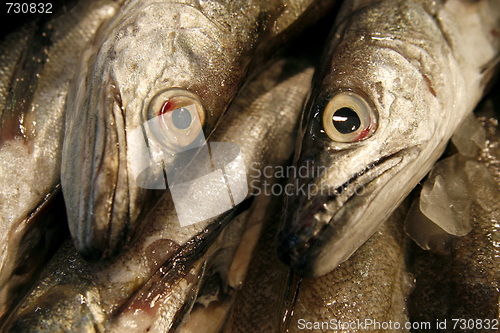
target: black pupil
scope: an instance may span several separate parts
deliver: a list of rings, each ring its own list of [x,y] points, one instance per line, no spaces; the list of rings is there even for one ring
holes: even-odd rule
[[[175,126],[179,129],[185,129],[189,127],[192,121],[192,118],[190,112],[185,108],[178,108],[172,112],[172,121],[174,125]]]
[[[342,134],[348,134],[353,132],[357,130],[360,126],[361,122],[357,113],[350,108],[345,107],[336,111],[333,117],[333,123],[336,129]]]

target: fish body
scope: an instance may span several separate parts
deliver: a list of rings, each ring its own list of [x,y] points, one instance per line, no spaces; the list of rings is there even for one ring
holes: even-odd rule
[[[284,265],[277,256],[273,244],[277,230],[276,220],[281,216],[280,208],[283,203],[283,196],[279,197],[272,197],[267,209],[262,210],[263,217],[261,226],[262,231],[257,243],[249,260],[248,267],[243,279],[239,280],[242,284],[236,294],[236,298],[227,319],[223,332],[227,333],[238,332],[278,332],[283,318],[283,308],[288,299],[289,280],[293,274],[289,266]]]
[[[247,77],[254,73],[273,52],[293,35],[322,16],[334,3],[308,0],[238,1],[144,1],[132,0],[125,3],[118,14],[98,35],[92,49],[82,60],[82,68],[76,76],[70,94],[62,168],[62,185],[68,209],[70,229],[78,251],[91,260],[116,255],[135,232],[139,222],[157,200],[159,192],[152,189],[166,189],[165,172],[169,187],[172,181],[209,137]],[[149,154],[140,149],[143,133],[146,137]]]
[[[16,67],[16,63],[18,62],[22,52],[28,41],[31,30],[27,28],[12,33],[6,36],[2,41],[0,48],[0,116],[2,115],[5,108],[8,97],[8,93]]]
[[[96,262],[87,262],[77,252],[70,242],[66,242],[51,261],[40,279],[7,320],[3,330],[8,331],[37,331],[83,330],[80,325],[88,325],[90,331],[94,330],[100,332],[110,329],[122,327],[132,320],[129,312],[120,317],[121,311],[142,301],[148,301],[146,292],[143,299],[139,290],[149,282],[154,287],[161,287],[162,265],[176,256],[182,259],[182,250],[198,238],[207,237],[212,229],[232,216],[232,210],[221,215],[195,224],[181,226],[172,197],[168,191],[147,218],[147,223],[140,235],[127,251],[112,260]],[[246,180],[249,196],[261,186],[259,182],[263,167],[283,164],[293,152],[293,144],[302,104],[308,91],[312,70],[305,63],[281,60],[260,75],[256,80],[250,83],[234,103],[224,122],[212,136],[217,142],[232,143],[240,147],[243,163],[248,172],[242,175]],[[190,275],[189,286],[197,286],[194,276],[203,270],[203,262],[197,261],[196,268],[177,271],[180,275]],[[178,289],[171,297],[187,300],[187,287]],[[170,314],[182,309],[182,302],[170,308]],[[169,316],[165,320],[172,324],[174,320]],[[43,311],[36,310],[39,305],[43,305]],[[129,301],[137,294],[136,301]],[[147,320],[155,316],[155,311]],[[258,181],[251,186],[253,179]],[[219,200],[213,200],[217,205]],[[176,288],[180,285],[173,283]]]
[[[219,224],[213,224],[201,234],[191,240],[173,257],[166,262],[162,266],[130,300],[119,313],[108,325],[107,332],[141,332],[145,331],[152,332],[175,332],[182,326],[187,319],[206,277],[212,277],[215,272],[224,267],[218,267],[218,261],[223,260],[225,252],[233,252],[234,239],[239,240],[242,231],[249,214],[249,202],[243,202],[241,206],[246,206],[240,214]]]
[[[348,260],[331,272],[315,279],[302,278],[297,289],[293,309],[289,314],[287,332],[300,332],[307,328],[314,328],[310,331],[319,332],[331,331],[338,332],[361,332],[369,330],[391,332],[410,332],[406,301],[413,286],[413,277],[409,272],[406,264],[409,248],[406,235],[403,228],[405,217],[409,207],[409,201],[404,201],[371,238]]]
[[[294,163],[298,170],[304,168],[303,176],[292,177],[290,181],[297,192],[288,198],[284,217],[277,240],[278,251],[283,261],[291,265],[297,274],[307,277],[319,276],[330,271],[344,261],[379,228],[382,223],[430,169],[446,147],[447,142],[463,119],[469,114],[480,99],[493,72],[494,64],[500,49],[500,40],[497,33],[500,22],[500,7],[497,1],[346,1],[341,9],[322,59],[322,65],[314,77],[312,93],[304,112]]]
[[[0,113],[1,117],[0,138],[0,242],[0,316],[4,315],[8,306],[16,296],[15,290],[28,280],[43,263],[42,257],[38,257],[46,246],[60,244],[60,240],[50,238],[57,235],[56,229],[65,230],[60,214],[57,219],[43,217],[60,192],[60,164],[64,126],[65,98],[70,79],[75,70],[78,56],[101,22],[116,10],[116,5],[111,1],[95,1],[81,3],[66,14],[48,22],[14,32],[6,37],[1,46]],[[49,232],[47,227],[56,233]],[[31,262],[28,258],[37,259]]]
[[[435,173],[451,182],[447,189],[458,183],[468,183],[468,194],[472,202],[467,210],[462,213],[468,215],[471,231],[463,237],[451,237],[439,238],[440,243],[429,251],[424,251],[413,244],[411,256],[411,271],[416,279],[415,287],[408,301],[409,314],[412,321],[448,321],[448,328],[465,329],[477,331],[497,331],[499,316],[499,280],[498,276],[499,254],[498,242],[500,238],[498,221],[500,217],[500,171],[498,162],[500,157],[500,134],[498,124],[499,106],[498,101],[491,101],[498,98],[492,93],[489,98],[482,102],[475,113],[485,129],[486,137],[483,143],[483,149],[476,155],[463,162],[464,157],[456,158],[458,154],[444,159],[438,163],[451,164],[455,172],[442,172],[451,168],[436,168]],[[469,319],[481,318],[473,327],[465,325],[463,319]],[[454,212],[450,211],[448,218],[455,218]],[[454,207],[460,207],[460,202],[454,202]],[[409,219],[415,216],[409,214]]]

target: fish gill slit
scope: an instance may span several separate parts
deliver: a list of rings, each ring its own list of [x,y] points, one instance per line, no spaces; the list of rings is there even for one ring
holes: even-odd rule
[[[437,97],[436,93],[432,85],[432,83],[430,79],[427,74],[422,73],[424,80],[427,84],[429,90],[435,98],[436,97]]]
[[[127,175],[126,180],[126,185],[127,189],[130,189],[130,186],[128,174],[128,162],[127,164],[128,148],[127,133],[126,118],[122,100],[118,89],[115,84],[114,87],[116,90],[114,95],[120,111],[123,122],[123,137],[124,135],[123,141],[124,145],[123,149],[124,149],[123,155],[124,157],[124,161],[125,175]],[[128,221],[130,221],[130,213],[132,209],[131,204],[130,196],[130,192],[127,190],[127,194],[128,204],[129,208],[127,212]],[[144,136],[144,130],[141,123],[141,129]],[[146,144],[149,148],[149,146],[146,139]],[[119,147],[120,150],[123,147]]]
[[[388,45],[377,45],[380,47],[389,49],[395,52],[405,59],[412,66],[420,73],[429,90],[433,96],[437,97],[437,94],[432,84],[432,80],[430,79],[429,74],[425,72],[422,68],[422,56],[418,59],[409,57],[399,50],[395,48]],[[417,45],[412,43],[411,45],[418,48],[423,52],[425,52],[434,63],[435,64],[436,62],[429,52],[428,52],[423,48]],[[419,66],[416,66],[412,60],[413,59],[418,61]],[[453,50],[450,46],[451,51]],[[443,37],[445,35],[442,33]]]
[[[113,193],[110,206],[109,215],[109,221],[111,222],[111,218],[115,205],[115,199],[117,191],[118,181],[118,173],[120,169],[121,164],[120,161],[120,154],[118,151],[118,160],[117,158],[118,165],[116,177],[116,180],[113,185]],[[109,227],[107,230],[107,239],[108,249],[110,248],[111,244],[113,225],[114,224],[110,223]],[[110,128],[115,128],[115,136],[117,141],[119,142],[118,135],[116,128],[116,118],[114,114],[113,106],[112,108],[112,112],[110,112],[110,117],[112,117],[115,124],[115,126],[110,126]]]

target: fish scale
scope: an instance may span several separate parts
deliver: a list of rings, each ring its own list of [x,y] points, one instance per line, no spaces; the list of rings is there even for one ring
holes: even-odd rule
[[[492,92],[477,108],[476,114],[486,133],[486,139],[480,144],[484,147],[478,154],[469,158],[472,163],[452,163],[453,168],[467,173],[470,182],[481,186],[467,185],[471,202],[470,209],[464,212],[470,217],[471,231],[463,237],[446,237],[442,246],[426,252],[413,243],[411,254],[411,269],[416,281],[414,290],[408,300],[409,316],[414,321],[443,322],[447,320],[446,328],[450,331],[454,328],[479,332],[496,330],[494,320],[498,320],[499,308],[499,288],[498,269],[500,249],[499,244],[500,199],[498,195],[500,187],[498,168],[498,159],[500,155],[498,148],[499,137],[498,122],[498,101],[493,102],[495,93],[499,89],[497,84]],[[455,183],[466,180],[453,174],[448,174],[441,171],[440,175]],[[452,161],[453,156],[439,162]],[[474,144],[469,140],[468,145]],[[489,328],[486,326],[489,319]]]

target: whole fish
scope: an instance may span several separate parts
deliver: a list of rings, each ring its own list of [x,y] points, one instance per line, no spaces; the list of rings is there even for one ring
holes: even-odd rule
[[[500,130],[498,124],[499,115],[498,90],[494,90],[496,96],[492,93],[490,97],[481,104],[476,113],[486,132],[484,147],[474,158],[466,162],[453,156],[438,162],[452,164],[453,173],[444,173],[434,169],[444,178],[451,178],[446,184],[453,187],[455,183],[468,182],[469,194],[472,201],[469,209],[465,212],[470,218],[471,231],[463,237],[447,237],[445,243],[428,251],[424,251],[416,246],[412,247],[411,270],[415,277],[416,283],[408,302],[409,314],[412,321],[438,323],[449,330],[484,332],[499,331],[500,291],[500,279],[498,273],[500,262],[499,242],[500,200]],[[456,176],[463,174],[465,179]],[[497,99],[494,104],[491,97]]]
[[[62,219],[46,218],[42,217],[60,194],[60,162],[64,127],[65,99],[69,82],[76,68],[78,56],[101,22],[115,12],[117,4],[108,0],[80,3],[68,13],[46,23],[12,33],[1,43],[0,101],[1,113],[0,136],[0,296],[0,317],[4,315],[8,306],[15,298],[18,288],[32,277],[36,270],[43,265],[43,249],[62,243],[57,230],[66,230]]]
[[[206,237],[219,224],[224,224],[235,214],[231,211],[199,223],[181,226],[172,197],[168,192],[147,218],[147,223],[137,240],[126,252],[109,261],[87,262],[79,255],[71,244],[67,243],[58,251],[40,279],[7,320],[4,331],[32,331],[89,330],[102,331],[127,324],[131,319],[148,321],[152,318],[129,317],[130,312],[120,315],[129,305],[140,304],[130,299],[137,293],[141,301],[139,290],[149,282],[154,287],[161,285],[161,272],[155,275],[165,262],[176,256],[182,265],[182,249],[198,237]],[[282,60],[277,62],[246,87],[235,101],[225,121],[212,136],[214,140],[224,143],[232,143],[240,147],[243,162],[247,172],[241,176],[246,178],[250,196],[261,184],[262,169],[267,166],[281,165],[291,156],[301,108],[309,88],[309,82],[313,70],[301,61]],[[177,290],[173,297],[185,297],[186,288]],[[200,272],[203,268],[203,263],[199,261],[193,272]],[[178,274],[189,274],[190,268]],[[191,279],[189,287],[197,280]],[[149,280],[154,274],[156,279]],[[170,317],[164,320],[173,321]],[[220,203],[214,198],[215,204]],[[121,322],[120,318],[128,319]]]
[[[87,259],[98,259],[116,255],[136,231],[142,218],[156,202],[161,192],[153,189],[166,189],[165,173],[170,187],[179,173],[211,134],[245,80],[271,55],[293,35],[317,20],[334,5],[334,1],[292,0],[219,1],[131,0],[126,2],[108,26],[100,31],[92,49],[82,58],[82,68],[76,76],[69,95],[68,114],[62,166],[62,184],[68,212],[71,233],[79,252]],[[148,147],[156,151],[144,155],[136,141],[133,130],[144,131]]]
[[[500,48],[500,3],[496,1],[474,1],[360,0],[344,2],[322,60],[323,65],[313,78],[313,90],[304,113],[294,163],[298,171],[289,179],[295,191],[288,199],[280,232],[277,238],[277,247],[281,258],[301,276],[314,277],[327,273],[344,261],[379,228],[382,223],[430,169],[446,147],[447,142],[463,119],[473,110],[493,74]]]

